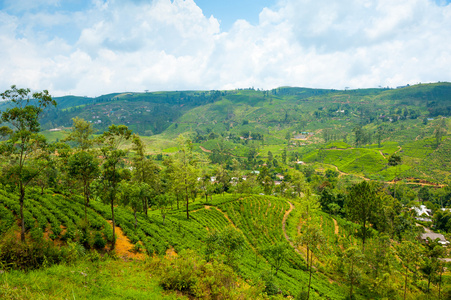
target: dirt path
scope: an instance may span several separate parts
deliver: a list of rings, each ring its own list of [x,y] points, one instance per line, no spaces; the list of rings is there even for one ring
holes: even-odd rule
[[[286,221],[289,215],[292,211],[294,209],[294,205],[290,202],[288,202],[290,206],[290,207],[285,213],[282,222],[282,227],[285,239],[287,240],[290,245],[295,251],[297,253],[305,258],[306,256],[307,250],[305,246],[300,247],[296,247],[296,245],[290,239],[286,231]],[[298,232],[300,229],[300,227],[298,227]]]
[[[120,227],[116,226],[115,229],[116,237],[117,235],[116,242],[115,249],[114,249],[117,255],[125,259],[131,259],[144,260],[146,256],[145,254],[141,253],[137,253],[133,251],[134,247],[135,247],[125,235]],[[112,221],[108,220],[108,221],[112,226]]]
[[[370,181],[371,179],[364,177],[363,175],[351,174],[340,171],[337,166],[329,164],[324,164],[322,165],[330,166],[336,169],[336,170],[339,174],[339,178],[343,176],[348,176],[352,175],[360,178],[366,181]],[[437,184],[429,182],[404,182],[405,184],[410,185],[428,186],[439,187],[443,187],[446,185],[442,184]],[[399,181],[395,181],[391,180],[393,181],[381,181],[388,184],[394,184]],[[401,146],[400,149],[398,149],[399,152],[402,149]]]
[[[382,156],[385,160],[386,158],[383,153],[382,150],[379,150],[379,152]]]
[[[334,223],[334,234],[337,235],[339,234],[339,227],[337,223],[336,219],[332,218],[332,219]]]
[[[232,226],[234,228],[238,230],[239,230],[233,222],[228,216],[227,214],[217,207],[213,207],[222,214]]]
[[[212,151],[207,149],[202,146],[199,146],[200,148],[203,152],[212,153]]]
[[[282,228],[284,235],[286,239],[290,244],[293,247],[295,247],[292,241],[290,241],[288,234],[286,232],[286,221],[288,217],[288,216],[294,208],[294,205],[290,202],[287,203],[291,206],[290,207],[285,213],[282,222]]]

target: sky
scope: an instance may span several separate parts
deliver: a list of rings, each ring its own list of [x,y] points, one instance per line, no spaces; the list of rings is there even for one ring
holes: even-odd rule
[[[451,81],[451,3],[447,0],[199,0],[0,0],[0,92],[6,91],[12,85],[39,90],[48,90],[54,96],[74,95],[91,96],[128,91],[133,92],[183,90],[210,90],[244,88],[272,89],[281,86],[342,89],[348,88],[394,87],[409,84],[443,81]]]

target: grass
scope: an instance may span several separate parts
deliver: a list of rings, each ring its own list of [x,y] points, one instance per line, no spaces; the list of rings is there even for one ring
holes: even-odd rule
[[[40,132],[41,134],[45,136],[48,142],[55,142],[58,140],[60,141],[66,137],[68,132],[64,130],[62,131],[47,131],[49,130]]]
[[[159,285],[158,278],[155,278],[143,262],[135,261],[126,262],[121,260],[106,259],[98,262],[82,261],[74,265],[56,265],[43,269],[28,272],[16,271],[4,272],[0,274],[0,299],[6,299],[129,299],[185,299],[187,298],[164,290]]]

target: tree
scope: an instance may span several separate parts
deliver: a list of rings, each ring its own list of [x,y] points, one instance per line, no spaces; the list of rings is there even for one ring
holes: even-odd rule
[[[402,157],[395,153],[391,155],[388,160],[388,165],[391,166],[396,166],[400,164],[401,164],[402,159],[400,158]]]
[[[378,144],[379,149],[381,146],[382,139],[384,132],[384,130],[382,126],[378,126],[377,129],[377,133],[376,133]]]
[[[353,299],[353,288],[360,276],[359,266],[363,262],[364,256],[358,248],[354,246],[351,246],[344,250],[344,262],[346,266],[346,278],[349,283],[350,287],[349,293],[349,299]]]
[[[282,160],[282,161],[285,165],[286,164],[287,158],[287,149],[285,149],[287,148],[283,149],[282,156],[281,154]]]
[[[427,279],[427,293],[431,292],[430,291],[430,284],[433,279],[436,275],[437,272],[441,273],[441,266],[439,258],[443,256],[445,252],[445,248],[439,243],[437,239],[433,241],[429,237],[424,251],[424,260],[421,269]]]
[[[137,227],[137,211],[143,208],[142,205],[142,197],[148,193],[148,187],[146,183],[138,182],[128,182],[124,180],[119,183],[118,188],[118,192],[121,204],[125,206],[130,206],[133,210],[135,222],[134,225],[135,230]]]
[[[175,164],[175,168],[177,171],[176,176],[177,184],[181,189],[184,193],[186,204],[186,209],[187,219],[189,219],[189,201],[190,195],[194,193],[196,189],[198,182],[197,180],[199,171],[197,168],[198,164],[203,161],[203,158],[192,151],[192,142],[188,139],[184,138],[183,136],[179,136],[178,141],[180,149],[176,156]]]
[[[148,207],[149,205],[148,200],[150,196],[151,189],[155,195],[161,193],[161,180],[159,175],[160,171],[158,167],[152,159],[146,157],[145,152],[145,146],[144,144],[138,135],[134,134],[132,137],[132,149],[136,152],[132,159],[133,169],[133,180],[140,183],[146,183],[149,193],[141,198],[143,207],[143,210],[146,215],[148,214]]]
[[[326,242],[325,238],[321,232],[319,228],[318,224],[307,223],[302,230],[298,240],[298,244],[306,246],[307,250],[307,258],[310,257],[310,261],[307,261],[307,268],[309,271],[309,279],[307,295],[307,300],[309,299],[310,293],[311,282],[313,263],[313,253],[318,257],[319,250],[318,246]]]
[[[103,133],[99,140],[102,144],[101,151],[104,158],[104,162],[102,166],[102,179],[104,186],[104,190],[103,199],[109,202],[111,207],[113,228],[113,248],[114,248],[116,239],[115,232],[115,223],[114,208],[116,197],[117,187],[122,178],[119,169],[119,165],[123,157],[126,155],[127,151],[120,148],[125,141],[130,139],[131,135],[131,130],[129,130],[127,126],[123,125],[115,126],[117,125],[110,125],[108,131]]]
[[[368,227],[371,223],[376,215],[377,217],[379,213],[378,199],[376,187],[371,183],[366,182],[368,181],[364,181],[355,185],[351,187],[351,188],[345,204],[345,208],[347,216],[350,220],[356,223],[361,225],[361,229],[362,247],[364,251],[365,246],[365,242],[368,235]]]
[[[288,246],[283,242],[279,242],[270,246],[266,249],[264,251],[271,259],[270,263],[272,267],[274,267],[275,271],[275,275],[277,275],[279,269],[280,269],[288,254]]]
[[[210,260],[213,254],[216,254],[224,257],[224,263],[232,267],[237,268],[237,260],[239,256],[239,251],[243,248],[245,241],[243,234],[232,226],[227,226],[223,231],[219,232],[215,231],[211,232],[207,238],[206,242],[207,246],[206,251],[207,260]]]
[[[85,222],[87,219],[87,207],[89,206],[90,188],[90,184],[100,175],[99,163],[98,159],[91,153],[82,151],[73,154],[69,158],[67,163],[68,173],[70,176],[78,180],[82,183],[83,188],[83,192],[85,199]]]
[[[30,89],[21,89],[13,85],[10,90],[6,90],[1,96],[3,100],[9,101],[14,107],[5,109],[1,114],[0,123],[6,122],[9,126],[4,126],[0,128],[0,134],[9,138],[0,145],[0,155],[6,157],[10,163],[9,172],[19,194],[20,213],[21,223],[21,241],[25,242],[25,228],[23,211],[26,189],[30,182],[44,170],[47,166],[46,162],[49,158],[49,153],[46,151],[47,147],[44,137],[39,134],[40,128],[39,118],[44,109],[49,106],[56,106],[56,101],[51,96],[47,90],[31,94]],[[32,164],[38,160],[42,162],[37,165]]]
[[[353,130],[353,131],[355,135],[355,146],[358,147],[365,143],[365,133],[362,127],[363,126],[356,126]]]
[[[436,125],[435,129],[434,134],[436,141],[436,146],[438,147],[440,144],[442,140],[442,138],[446,133],[446,124],[445,119],[443,119]]]
[[[72,119],[73,123],[73,128],[69,135],[63,141],[71,141],[75,143],[76,147],[82,151],[86,151],[92,147],[94,141],[91,137],[94,132],[94,128],[93,128],[91,123],[88,122],[81,118],[76,117]]]
[[[227,171],[222,164],[217,168],[216,173],[216,181],[218,186],[219,192],[223,194],[229,189],[230,183],[231,178]]]
[[[406,299],[407,288],[408,284],[408,280],[409,268],[411,268],[411,264],[415,261],[417,260],[420,255],[418,249],[414,243],[410,241],[404,241],[398,246],[397,251],[398,255],[401,259],[402,263],[403,264],[405,268],[405,272],[404,274],[405,278],[404,287],[403,299]]]
[[[156,196],[156,205],[160,211],[163,221],[163,227],[165,223],[165,219],[169,209],[173,202],[173,195],[172,195],[168,193],[166,194],[161,194]]]
[[[294,190],[299,198],[301,197],[302,192],[305,188],[306,187],[305,178],[304,174],[302,172],[295,170],[293,170],[290,174],[291,182],[294,189]]]

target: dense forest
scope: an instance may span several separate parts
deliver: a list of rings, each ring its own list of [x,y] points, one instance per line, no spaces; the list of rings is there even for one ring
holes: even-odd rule
[[[64,298],[249,299],[444,299],[451,297],[451,277],[447,268],[449,253],[446,240],[451,232],[451,141],[450,137],[451,83],[433,83],[393,89],[331,90],[283,87],[272,90],[190,91],[112,94],[94,98],[69,96],[54,98],[46,91],[34,93],[15,86],[1,94],[0,115],[0,299]]]

